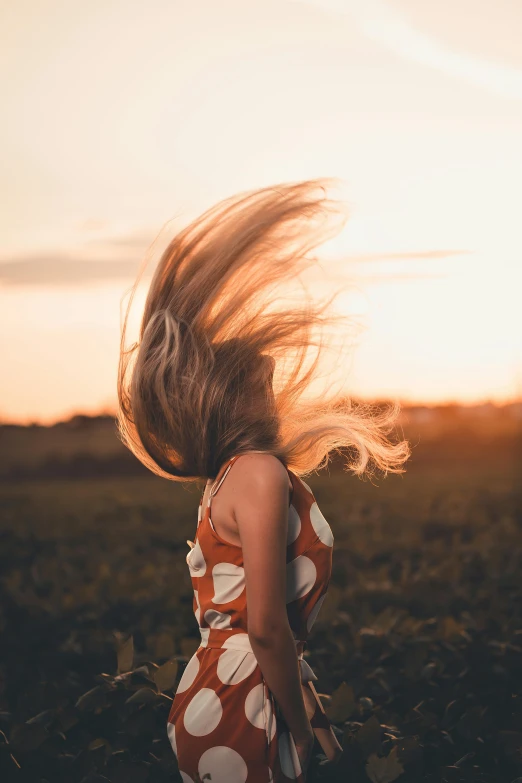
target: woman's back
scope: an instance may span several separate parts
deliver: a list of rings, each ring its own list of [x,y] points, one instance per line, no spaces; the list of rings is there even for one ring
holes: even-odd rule
[[[218,476],[201,503],[195,545],[186,558],[194,591],[194,608],[202,643],[182,674],[169,719],[169,732],[186,782],[210,772],[212,783],[298,779],[300,763],[307,768],[314,731],[328,757],[333,759],[339,746],[313,689],[313,674],[301,658],[306,639],[326,593],[331,574],[333,535],[307,485],[297,478],[327,465],[329,452],[347,450],[346,468],[359,476],[378,470],[400,473],[410,451],[406,440],[392,445],[387,436],[399,416],[399,404],[386,408],[353,401],[340,390],[346,384],[344,347],[351,342],[339,340],[340,356],[323,352],[345,323],[350,332],[354,324],[351,315],[331,312],[332,296],[317,300],[300,277],[317,260],[311,251],[332,235],[330,219],[345,212],[326,192],[333,180],[320,178],[248,191],[226,199],[199,216],[169,241],[155,267],[137,340],[127,351],[125,341],[128,309],[123,328],[118,376],[118,428],[121,439],[151,471],[170,480],[192,482]],[[234,473],[213,525],[211,499]],[[250,471],[243,466],[260,450],[266,470]],[[306,394],[320,380],[317,397]],[[302,302],[293,299],[298,290],[305,294]],[[139,282],[139,276],[129,300],[129,309]]]
[[[234,456],[224,464],[211,488],[209,481],[199,506],[195,541],[186,558],[194,591],[193,607],[201,638],[201,645],[187,665],[179,684],[169,717],[168,731],[185,782],[192,780],[197,772],[201,777],[209,770],[213,781],[262,781],[302,780],[299,761],[292,738],[281,712],[265,681],[250,644],[247,592],[245,588],[245,564],[241,545],[224,538],[217,530],[212,518],[215,496],[220,492],[239,457]],[[300,659],[303,688],[308,690],[312,728],[328,742],[333,739],[330,726],[311,683],[316,677],[302,656],[308,636],[326,595],[331,576],[333,539],[332,530],[320,512],[310,487],[291,471],[287,469],[289,493],[292,486],[286,538],[286,612]],[[232,519],[231,509],[242,491],[230,481],[226,499],[221,503],[222,519]],[[248,457],[249,467],[260,466],[271,456]],[[231,533],[231,528],[220,528],[221,533]]]
[[[241,546],[238,525],[234,515],[234,506],[243,504],[249,489],[242,480],[247,470],[252,470],[258,473],[268,473],[267,466],[271,461],[277,464],[284,473],[289,495],[288,506],[292,500],[293,485],[285,468],[277,458],[265,452],[247,452],[249,458],[236,461],[236,467],[230,473],[219,489],[219,493],[215,492],[212,501],[212,521],[213,527],[219,537],[233,545]],[[200,502],[200,508],[205,509],[208,504],[211,490],[214,482],[208,480]]]

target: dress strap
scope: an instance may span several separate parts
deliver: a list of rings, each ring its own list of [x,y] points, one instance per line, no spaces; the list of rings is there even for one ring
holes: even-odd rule
[[[212,497],[216,494],[227,475],[231,467],[241,454],[238,454],[231,457],[221,468],[217,476],[212,485],[209,495],[209,505]],[[288,468],[286,468],[291,484],[290,497],[293,497],[294,484],[291,472]],[[262,450],[253,450],[245,453],[268,453]],[[210,479],[207,482],[208,485],[210,483]]]
[[[238,459],[241,454],[236,454],[223,464],[213,484],[209,496],[209,500],[216,494],[220,487],[233,464]],[[268,453],[262,450],[252,450],[248,452],[243,452],[243,454],[256,453]],[[206,482],[210,484],[210,479]]]
[[[209,500],[216,494],[227,475],[230,469],[235,461],[240,455],[235,455],[228,460],[222,467],[219,472],[211,488],[209,496]]]

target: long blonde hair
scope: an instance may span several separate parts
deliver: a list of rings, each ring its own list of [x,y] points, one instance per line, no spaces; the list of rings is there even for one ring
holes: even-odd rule
[[[377,408],[335,394],[307,400],[302,396],[316,375],[321,352],[325,345],[325,328],[347,318],[327,311],[333,298],[317,303],[309,297],[303,305],[275,309],[279,284],[298,281],[300,273],[316,259],[306,254],[333,234],[324,218],[340,212],[339,203],[326,196],[326,187],[338,181],[332,178],[322,178],[246,191],[217,203],[177,234],[162,253],[150,284],[137,341],[128,350],[124,349],[129,308],[123,324],[117,386],[118,404],[117,424],[120,439],[150,471],[175,481],[195,481],[202,478],[215,478],[222,464],[231,456],[250,451],[264,451],[276,456],[301,477],[328,464],[330,451],[352,450],[345,467],[359,476],[378,470],[403,474],[403,464],[411,454],[407,440],[393,444],[387,437],[400,413],[399,402]],[[260,383],[261,357],[270,357],[275,369],[270,389]],[[261,389],[266,405],[249,405],[253,390]],[[314,361],[305,369],[309,348],[318,348]]]

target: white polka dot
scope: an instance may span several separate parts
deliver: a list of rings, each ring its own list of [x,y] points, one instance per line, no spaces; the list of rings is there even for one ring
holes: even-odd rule
[[[206,773],[211,773],[211,783],[245,783],[247,779],[248,773],[247,765],[239,753],[227,746],[215,746],[205,751],[201,756],[198,765],[198,774],[202,780]]]
[[[212,574],[214,590],[214,596],[212,600],[214,604],[221,604],[230,602],[239,596],[245,588],[244,569],[240,566],[225,562],[221,562],[216,564],[212,570]]]
[[[245,644],[245,651],[251,651],[251,646],[248,634],[246,633],[238,633],[230,636],[222,643],[222,648],[233,648],[238,649],[237,644]]]
[[[181,693],[187,690],[192,685],[196,678],[200,668],[200,664],[196,654],[194,654],[187,664],[180,679],[176,692],[177,693]]]
[[[180,772],[179,770],[182,779],[182,783],[193,783],[193,781],[191,777],[187,774],[180,770]]]
[[[187,554],[186,559],[187,564],[188,564],[191,577],[199,577],[205,574],[206,570],[206,563],[198,540],[193,547]]]
[[[167,731],[168,737],[174,753],[177,757],[177,750],[175,734],[175,727],[173,723],[169,722],[167,724]]]
[[[301,530],[301,520],[299,515],[297,511],[293,505],[290,505],[289,510],[288,521],[287,544],[288,545],[294,542],[297,538]]]
[[[208,641],[210,629],[208,628],[204,628],[200,627],[200,631],[201,639],[200,647],[205,647],[208,645]]]
[[[204,617],[205,619],[212,628],[217,628],[222,629],[231,627],[231,619],[230,615],[226,613],[222,613],[214,609],[210,609],[205,612]]]
[[[316,534],[325,545],[332,547],[334,542],[333,533],[328,523],[319,508],[315,501],[310,508],[310,516],[311,522]]]
[[[198,526],[201,521],[202,515],[202,509],[201,502],[198,508],[198,523],[197,521]]]
[[[265,690],[265,684],[262,682],[252,688],[248,694],[245,701],[245,713],[247,718],[255,727],[266,731],[268,742],[272,740],[276,731],[276,721],[272,709],[270,700],[266,697]]]
[[[282,771],[288,778],[295,779],[301,774],[301,767],[294,741],[292,735],[287,732],[285,732],[280,735],[278,744],[279,746],[279,754]]]
[[[224,684],[235,685],[250,676],[255,670],[257,665],[257,661],[253,653],[232,649],[225,649],[220,655],[217,664],[217,674],[219,678]]]
[[[194,595],[196,603],[196,605],[195,616],[199,626],[200,622],[200,607],[199,603],[198,590],[194,590]]]
[[[326,597],[326,593],[319,598],[309,614],[307,621],[307,629],[309,633],[318,615],[322,605]]]
[[[316,567],[312,560],[305,555],[301,555],[288,563],[286,567],[286,603],[289,603],[305,595],[311,590],[315,583],[317,575]]]
[[[203,736],[212,732],[218,725],[224,712],[219,698],[212,688],[201,688],[194,696],[189,703],[185,711],[183,721],[187,732],[195,736]]]
[[[273,774],[271,769],[270,768],[268,769],[269,773],[269,783],[272,783],[273,779]]]

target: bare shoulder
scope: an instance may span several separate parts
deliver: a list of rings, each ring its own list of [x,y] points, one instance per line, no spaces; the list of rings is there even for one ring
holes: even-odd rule
[[[254,488],[259,491],[280,492],[287,492],[291,485],[290,477],[284,464],[276,457],[267,453],[248,453],[239,456],[234,465],[235,480],[243,486]]]
[[[250,542],[259,547],[259,530],[264,529],[266,545],[274,546],[274,537],[286,540],[286,527],[285,520],[288,514],[292,485],[289,474],[284,464],[275,456],[265,453],[250,452],[239,456],[231,470],[230,499],[232,516],[237,524],[245,558]],[[271,539],[270,529],[274,535]]]

